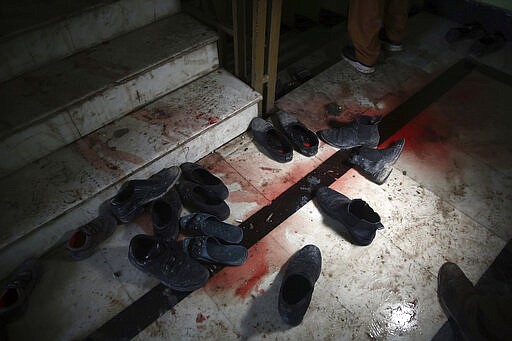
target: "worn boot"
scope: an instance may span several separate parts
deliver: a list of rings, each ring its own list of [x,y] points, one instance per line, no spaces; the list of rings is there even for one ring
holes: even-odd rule
[[[351,155],[349,162],[356,166],[362,171],[364,175],[372,181],[380,185],[385,182],[391,173],[393,164],[397,161],[403,149],[406,140],[402,138],[393,145],[385,149],[360,148]]]
[[[355,121],[346,126],[319,131],[318,134],[322,140],[329,144],[342,150],[346,150],[358,147],[369,147],[374,148],[378,145],[380,137],[378,130],[378,125],[374,117],[362,116]]]

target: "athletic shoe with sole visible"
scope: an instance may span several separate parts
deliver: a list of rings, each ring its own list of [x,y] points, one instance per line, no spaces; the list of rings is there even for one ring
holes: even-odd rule
[[[342,49],[342,56],[345,61],[346,61],[358,71],[364,74],[370,74],[376,71],[373,65],[367,65],[361,62],[356,58],[355,51],[353,46],[347,46]]]
[[[116,196],[113,197],[110,202],[112,212],[121,223],[126,223],[131,221],[144,212],[144,205],[161,197],[177,182],[181,173],[180,167],[175,166],[163,169],[146,180],[131,180],[124,184]]]
[[[379,33],[379,39],[381,43],[382,48],[387,51],[392,52],[399,52],[403,50],[403,46],[401,42],[393,41],[388,38],[386,33],[384,29],[381,29]]]

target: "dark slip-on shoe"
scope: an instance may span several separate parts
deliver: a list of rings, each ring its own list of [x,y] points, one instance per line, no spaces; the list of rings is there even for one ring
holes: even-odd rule
[[[162,238],[174,240],[178,237],[179,231],[179,219],[181,214],[182,206],[179,195],[175,188],[171,188],[164,196],[152,202],[151,207],[151,214],[153,229],[153,234]]]
[[[227,245],[220,243],[215,237],[202,236],[197,237],[186,237],[183,241],[183,249],[192,259],[209,263],[234,266],[242,265],[246,262],[248,255],[248,250],[244,246],[238,245]]]
[[[209,195],[220,200],[224,200],[228,198],[229,193],[228,189],[221,179],[215,176],[203,167],[195,163],[186,162],[180,165],[182,172],[182,176],[187,180],[195,183],[201,186],[205,191]]]
[[[377,230],[383,228],[379,215],[364,201],[360,199],[356,199],[352,200],[340,193],[328,187],[320,187],[316,193],[316,201],[325,214],[342,224],[347,230],[352,238],[354,243],[361,246],[366,246],[370,244],[375,237]]]
[[[222,222],[215,216],[205,213],[193,213],[180,218],[179,223],[181,232],[187,235],[194,236],[200,236],[202,235],[214,237],[224,242],[234,244],[239,243],[243,238],[243,231],[240,227]]]
[[[256,145],[260,147],[264,153],[274,160],[281,163],[291,162],[293,156],[293,149],[290,143],[282,133],[275,129],[273,125],[267,121],[258,117],[252,118],[251,125],[250,125]]]
[[[276,118],[284,134],[298,152],[308,157],[315,155],[318,151],[318,145],[319,143],[317,135],[303,124],[295,117],[283,111],[276,113]]]
[[[314,245],[307,245],[298,251],[289,259],[280,288],[278,303],[278,307],[279,313],[285,323],[295,326],[301,323],[311,301],[314,286],[320,275],[322,259],[320,250]]]
[[[162,284],[172,289],[179,291],[193,291],[205,285],[209,278],[209,273],[208,269],[199,263],[191,259],[183,250],[181,243],[170,240],[165,240],[155,236],[141,235],[132,238],[129,248],[129,260],[136,268],[145,273],[153,276],[160,280]]]
[[[184,206],[193,210],[210,214],[215,216],[220,220],[224,220],[229,217],[230,213],[229,207],[225,201],[220,199],[209,196],[208,192],[199,185],[190,181],[182,180],[178,185],[178,190]]]

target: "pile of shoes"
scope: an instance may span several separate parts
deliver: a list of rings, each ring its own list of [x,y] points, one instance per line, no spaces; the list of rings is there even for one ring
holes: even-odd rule
[[[365,176],[370,180],[380,185],[386,181],[392,171],[392,166],[398,159],[402,151],[406,141],[402,138],[388,148],[382,149],[376,149],[379,143],[380,137],[378,129],[379,120],[372,117],[363,115],[351,123],[341,127],[322,130],[317,133],[323,141],[333,146],[342,150],[349,150],[352,152],[348,160],[353,165]]]
[[[319,142],[315,133],[310,130],[295,117],[288,113],[282,111],[275,114],[275,118],[281,130],[277,129],[268,121],[258,117],[253,118],[250,125],[254,140],[261,151],[275,161],[283,163],[290,162],[293,158],[293,149],[308,157],[315,155],[318,151],[318,146]]]
[[[445,35],[445,40],[451,44],[461,41],[475,39],[469,50],[469,56],[475,58],[481,57],[485,55],[490,54],[499,50],[505,46],[506,40],[505,36],[502,32],[498,31],[491,33],[492,32],[487,32],[481,24],[477,22],[473,22],[460,26],[450,28]]]
[[[129,246],[128,259],[136,268],[159,279],[165,286],[178,291],[193,291],[205,285],[210,275],[208,264],[232,265],[242,265],[247,261],[248,249],[238,244],[243,240],[243,230],[239,227],[223,222],[230,214],[230,209],[225,201],[229,194],[228,189],[220,179],[198,164],[187,162],[181,165],[164,169],[145,180],[131,180],[125,183],[115,196],[101,206],[99,216],[90,222],[76,229],[68,241],[67,248],[72,258],[76,260],[82,260],[92,255],[99,245],[113,233],[117,225],[133,221],[149,208],[153,229],[153,235],[140,234],[132,238]],[[195,213],[181,217],[182,204]],[[178,242],[180,231],[187,236]]]

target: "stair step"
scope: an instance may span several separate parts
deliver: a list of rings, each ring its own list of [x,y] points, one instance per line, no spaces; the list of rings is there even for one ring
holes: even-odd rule
[[[0,273],[18,264],[25,258],[40,255],[59,242],[65,233],[87,222],[96,216],[101,202],[113,196],[126,180],[135,178],[144,179],[164,168],[188,161],[196,161],[245,131],[251,119],[257,115],[257,109],[261,96],[245,84],[224,70],[217,70],[102,128],[95,132],[0,180],[3,195],[0,199],[0,211],[4,212],[0,218]]]
[[[56,62],[12,80],[0,84],[0,104],[4,109],[0,123],[0,176],[3,176],[64,146],[116,119],[217,68],[218,64],[216,34],[185,14],[177,14],[105,43]]]
[[[151,0],[142,2],[135,0],[77,0],[64,2],[59,0],[35,1],[2,1],[2,19],[0,23],[0,81],[4,81],[40,66],[55,59],[62,58],[105,41],[119,35],[149,24],[166,16],[180,12],[180,0]]]

